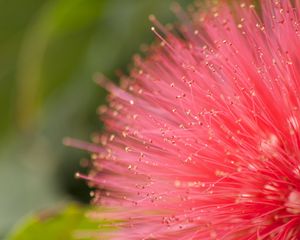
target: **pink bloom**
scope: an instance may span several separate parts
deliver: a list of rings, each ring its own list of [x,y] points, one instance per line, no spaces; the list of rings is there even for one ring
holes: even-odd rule
[[[113,239],[178,239],[183,240],[222,239],[226,240],[263,239],[293,240],[300,239],[300,71],[300,1],[261,0],[260,6],[233,3],[230,7],[221,2],[205,14],[195,11],[188,16],[176,8],[176,12],[182,20],[182,24],[173,34],[151,17],[158,30],[153,29],[162,42],[150,48],[146,58],[135,57],[135,65],[129,77],[124,77],[121,88],[105,82],[105,87],[111,92],[108,108],[101,108],[106,128],[106,134],[96,137],[94,145],[80,146],[92,151],[93,168],[87,178],[96,188],[94,203],[113,207],[114,211],[109,216],[122,220],[119,231],[112,233]]]

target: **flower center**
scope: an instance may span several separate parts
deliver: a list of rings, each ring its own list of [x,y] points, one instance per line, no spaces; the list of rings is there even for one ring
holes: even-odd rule
[[[300,192],[295,190],[289,194],[287,201],[285,205],[286,206],[286,210],[290,213],[295,214],[299,214],[300,212]]]

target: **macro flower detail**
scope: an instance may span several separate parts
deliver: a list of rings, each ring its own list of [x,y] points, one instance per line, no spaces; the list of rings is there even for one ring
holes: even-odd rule
[[[84,176],[95,189],[94,204],[112,207],[107,216],[117,219],[119,230],[111,233],[112,239],[210,239],[239,240],[262,239],[295,240],[300,238],[300,36],[300,1],[261,0],[258,4],[221,1],[215,5],[207,7],[206,12],[196,7],[186,14],[175,5],[175,12],[181,20],[181,24],[172,30],[161,25],[154,17],[150,17],[155,26],[154,31],[160,42],[149,47],[146,58],[136,56],[130,75],[121,79],[121,88],[107,81],[99,80],[110,91],[109,106],[98,108],[106,127],[106,133],[95,136],[93,144],[70,142],[92,152],[92,168],[88,176]]]

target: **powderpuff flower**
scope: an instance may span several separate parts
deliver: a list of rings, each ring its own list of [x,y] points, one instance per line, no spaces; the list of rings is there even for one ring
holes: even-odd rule
[[[259,4],[220,1],[204,13],[197,8],[186,15],[175,5],[175,12],[181,20],[181,25],[172,30],[162,26],[153,16],[149,17],[156,27],[152,28],[161,43],[149,47],[146,58],[136,57],[129,77],[122,77],[121,88],[107,82],[100,82],[110,91],[109,106],[100,108],[107,132],[95,137],[93,144],[85,144],[74,141],[69,143],[91,151],[93,166],[88,176],[84,176],[96,190],[94,194],[94,203],[113,208],[112,212],[105,215],[118,219],[118,231],[111,233],[111,239],[167,239],[194,240],[211,239],[238,240],[264,239],[291,240],[300,239],[300,48],[300,2],[287,0],[261,0]]]

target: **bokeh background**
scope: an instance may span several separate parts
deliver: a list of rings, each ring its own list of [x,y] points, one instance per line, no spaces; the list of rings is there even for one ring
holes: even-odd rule
[[[89,202],[89,192],[84,182],[74,179],[75,171],[87,171],[79,166],[80,159],[88,157],[86,153],[63,146],[62,140],[66,135],[89,141],[91,132],[99,131],[103,127],[96,114],[97,106],[104,103],[106,92],[95,84],[92,80],[93,73],[101,72],[117,83],[115,71],[120,69],[126,73],[133,54],[139,52],[140,43],[150,43],[155,38],[150,30],[151,24],[148,19],[149,14],[155,14],[163,24],[171,22],[175,19],[170,10],[171,0],[0,0],[0,195],[0,239],[21,219],[30,213],[47,209],[72,201]],[[191,0],[176,0],[185,7]]]

